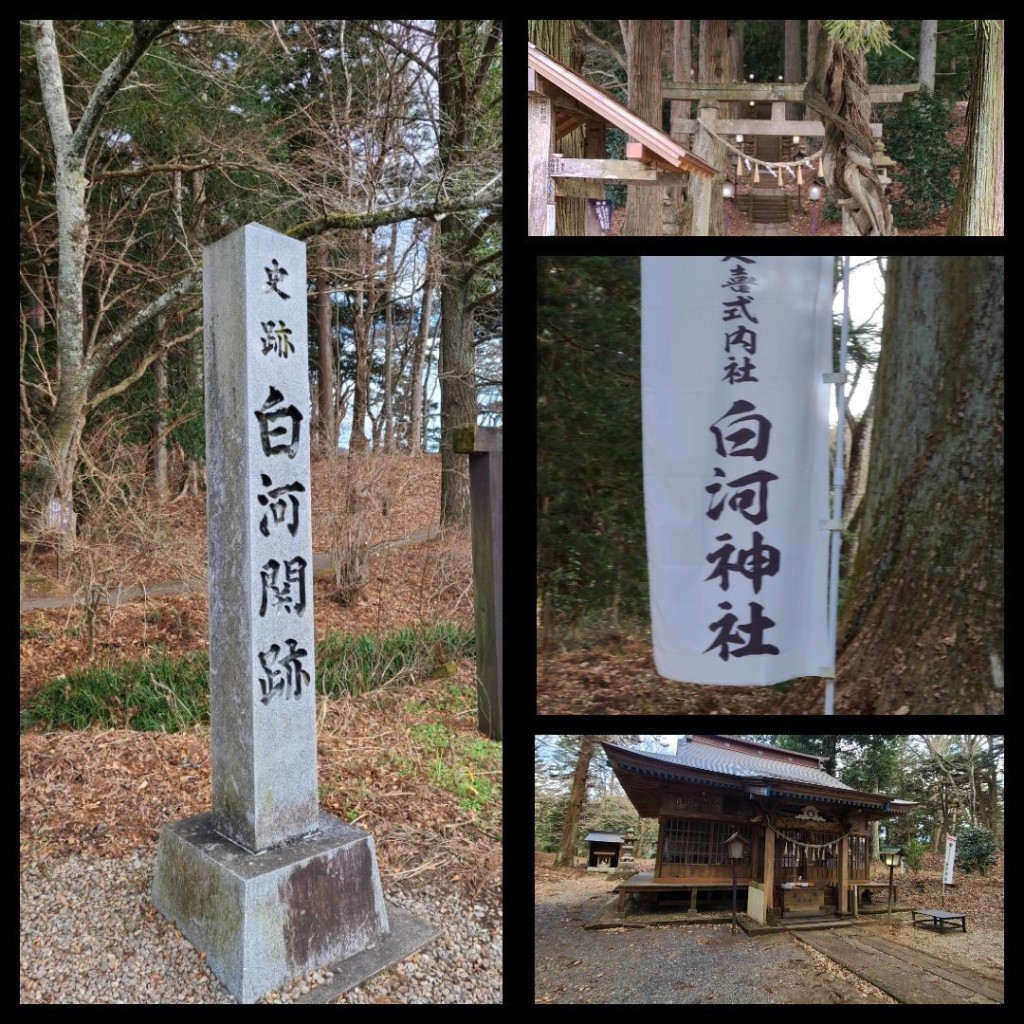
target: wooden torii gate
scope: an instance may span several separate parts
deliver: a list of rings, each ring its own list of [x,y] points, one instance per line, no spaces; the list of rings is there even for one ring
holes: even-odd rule
[[[805,85],[801,84],[771,83],[710,83],[674,82],[663,87],[663,99],[698,103],[698,118],[710,131],[725,135],[742,134],[747,137],[758,135],[824,137],[825,129],[821,119],[787,120],[785,113],[786,102],[803,102]],[[766,101],[772,103],[770,119],[738,118],[718,119],[718,103],[741,102],[747,104]],[[871,105],[901,102],[905,94],[920,91],[919,82],[891,85],[870,85],[868,89]],[[702,129],[697,119],[675,119],[671,125],[672,136],[679,142]],[[884,155],[884,147],[876,142],[873,163],[879,166],[891,165],[893,161]],[[873,137],[880,138],[882,134],[882,123],[872,122],[869,127]]]
[[[569,194],[558,187],[563,179],[582,179],[585,183],[583,190],[573,190],[572,196],[603,200],[606,183],[625,183],[669,187],[682,184],[682,175],[688,172],[713,177],[718,174],[714,167],[692,155],[665,133],[646,122],[604,91],[531,43],[528,50],[528,235],[555,235],[555,201],[557,196]],[[605,133],[608,125],[616,126],[636,141],[627,143],[626,160],[605,159]],[[583,125],[585,154],[584,158],[565,158],[555,151],[558,139]],[[592,203],[586,203],[585,235],[602,235]]]
[[[803,120],[787,120],[785,116],[785,102],[803,102],[804,85],[776,83],[707,83],[675,82],[662,88],[665,100],[698,101],[699,109],[710,111],[701,118],[710,127],[724,134],[737,134],[824,137],[824,125],[819,119]],[[770,120],[749,118],[717,120],[718,102],[772,102],[772,113]],[[920,91],[920,84],[872,85],[868,88],[871,105],[901,102],[904,94]],[[691,119],[677,119],[672,124],[672,135],[677,139],[700,130],[697,121]],[[873,122],[870,126],[873,137],[881,137],[883,125]]]

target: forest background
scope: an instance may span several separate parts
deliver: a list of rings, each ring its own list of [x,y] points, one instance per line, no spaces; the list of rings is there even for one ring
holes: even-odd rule
[[[440,449],[443,474],[440,520],[465,523],[469,510],[465,459],[451,451],[452,426],[501,420],[501,22],[367,21],[70,21],[21,24],[21,135],[20,410],[23,544],[54,530],[73,540],[71,525],[125,518],[125,506],[198,491],[203,473],[201,247],[255,220],[309,244],[310,392],[315,455],[334,457],[339,449],[419,452]]]

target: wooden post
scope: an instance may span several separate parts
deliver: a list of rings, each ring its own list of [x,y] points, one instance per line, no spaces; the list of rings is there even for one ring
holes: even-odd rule
[[[549,172],[553,147],[554,119],[551,100],[542,96],[528,95],[528,207],[529,211],[528,234],[532,236],[554,235],[555,209],[552,184]]]
[[[473,566],[474,573],[476,652],[478,688],[478,727],[492,739],[502,740],[502,433],[500,428],[481,428],[470,425],[455,429],[453,446],[456,452],[469,454]]]
[[[837,908],[840,913],[846,913],[846,904],[849,881],[849,837],[845,836],[840,840],[839,849],[839,870],[838,874],[839,888],[837,895]]]
[[[584,157],[592,159],[604,159],[606,155],[606,136],[604,123],[599,121],[588,121],[585,126],[584,151]],[[587,201],[585,205],[584,226],[584,232],[586,236],[603,236],[602,231],[592,203]],[[604,184],[599,184],[601,195],[605,195]]]
[[[695,176],[691,176],[689,195],[693,205],[691,235],[696,236],[707,236],[709,231],[712,197],[715,187],[715,179],[697,181]],[[698,129],[699,134],[694,149],[694,155],[710,162],[714,162],[714,154],[717,141],[706,133]],[[711,104],[699,106],[699,115],[708,129],[715,132],[718,116],[718,103],[703,101]]]
[[[765,827],[764,832],[764,870],[765,904],[766,909],[773,907],[774,899],[774,858],[775,836],[774,832]]]

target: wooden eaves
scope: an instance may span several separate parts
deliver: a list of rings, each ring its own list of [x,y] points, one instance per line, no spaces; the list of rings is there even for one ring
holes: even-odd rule
[[[556,109],[556,135],[563,135],[585,121],[596,118],[621,129],[643,147],[643,157],[664,170],[692,172],[709,178],[720,174],[713,166],[694,156],[664,133],[633,113],[602,89],[580,76],[533,44],[528,42],[529,91],[546,94]],[[545,83],[550,83],[554,90],[545,87]]]

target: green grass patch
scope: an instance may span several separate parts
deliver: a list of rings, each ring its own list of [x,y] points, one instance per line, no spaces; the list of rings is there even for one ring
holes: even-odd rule
[[[80,729],[92,726],[130,728],[142,731],[174,732],[209,721],[208,662],[205,652],[194,652],[178,659],[159,654],[143,660],[111,666],[96,666],[50,681],[28,701],[21,713],[21,730],[35,727],[47,731],[64,728]],[[317,682],[319,692],[329,697],[355,695],[386,685],[428,675],[436,664],[473,656],[475,648],[473,630],[444,622],[426,629],[407,629],[382,637],[329,634],[317,647]],[[445,689],[453,704],[476,697],[454,682]]]
[[[325,637],[318,648],[317,674],[319,691],[328,696],[358,695],[372,689],[405,680],[427,676],[438,665],[473,656],[476,649],[472,628],[451,623],[439,623],[427,629],[410,628],[382,637],[365,635],[355,636],[333,633]]]
[[[461,807],[484,816],[492,809],[500,809],[500,796],[501,744],[476,735],[453,731],[439,723],[420,723],[412,727],[410,732],[414,745],[427,756],[428,775],[435,784],[456,796]]]
[[[436,784],[456,796],[461,807],[483,816],[492,808],[500,806],[501,788],[500,784],[501,750],[500,744],[468,738],[463,735],[453,737],[453,748],[449,756],[433,758],[428,767],[429,776]],[[484,743],[488,749],[482,749]]]
[[[115,666],[97,666],[51,681],[30,699],[21,713],[21,728],[38,727],[47,731],[61,728],[82,729],[90,726],[131,728],[136,730],[174,732],[209,720],[208,665],[205,653],[196,652],[181,658],[161,656]]]

